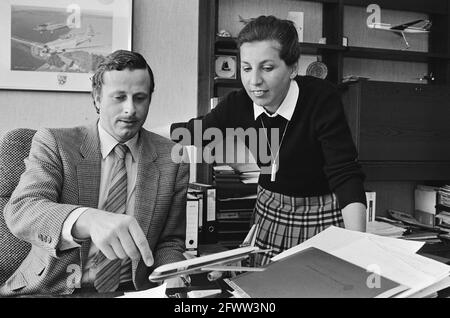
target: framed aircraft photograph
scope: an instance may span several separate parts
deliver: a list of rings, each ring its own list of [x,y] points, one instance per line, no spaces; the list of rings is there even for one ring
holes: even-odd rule
[[[0,88],[9,89],[60,91],[91,91],[90,79],[99,63],[103,61],[106,55],[118,49],[132,50],[132,12],[133,4],[132,0],[2,0],[0,4],[0,40],[2,44],[0,48]]]

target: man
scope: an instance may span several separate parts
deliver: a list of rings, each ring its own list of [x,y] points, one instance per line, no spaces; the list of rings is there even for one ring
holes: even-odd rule
[[[171,158],[172,142],[142,128],[147,116],[154,87],[153,73],[144,58],[138,53],[120,50],[109,55],[94,74],[92,82],[92,94],[99,119],[93,126],[61,129],[43,129],[38,131],[33,140],[25,171],[4,211],[6,223],[14,235],[32,244],[32,249],[19,268],[0,289],[1,295],[40,294],[67,294],[83,291],[109,292],[118,290],[141,289],[152,287],[148,277],[153,268],[168,263],[183,260],[185,233],[185,209],[188,178],[188,164],[174,162]]]

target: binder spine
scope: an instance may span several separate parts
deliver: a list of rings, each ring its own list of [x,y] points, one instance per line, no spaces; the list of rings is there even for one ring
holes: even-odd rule
[[[199,217],[199,199],[188,199],[186,203],[186,240],[185,238],[186,251],[187,251],[194,255],[197,254],[198,245],[199,241],[198,239]]]

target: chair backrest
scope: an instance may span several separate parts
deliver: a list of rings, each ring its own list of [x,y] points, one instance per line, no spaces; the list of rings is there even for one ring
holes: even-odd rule
[[[30,250],[31,245],[17,238],[10,232],[5,223],[3,210],[11,195],[16,187],[25,168],[24,160],[29,154],[32,139],[36,131],[31,129],[19,128],[7,132],[0,141],[0,285],[4,283],[13,273],[21,263]]]

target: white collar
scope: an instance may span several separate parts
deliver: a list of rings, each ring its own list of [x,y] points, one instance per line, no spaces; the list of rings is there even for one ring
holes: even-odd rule
[[[98,128],[100,143],[102,157],[104,160],[119,142],[104,129],[99,122],[98,124]],[[128,147],[132,156],[132,157],[135,162],[138,154],[138,141],[139,133],[138,133],[125,143]]]
[[[263,107],[253,103],[254,115],[255,121],[262,113],[266,113],[268,117],[274,117],[279,115],[286,119],[290,121],[295,110],[299,95],[299,88],[297,83],[295,80],[291,80],[289,89],[287,94],[283,101],[274,114],[269,114]]]

